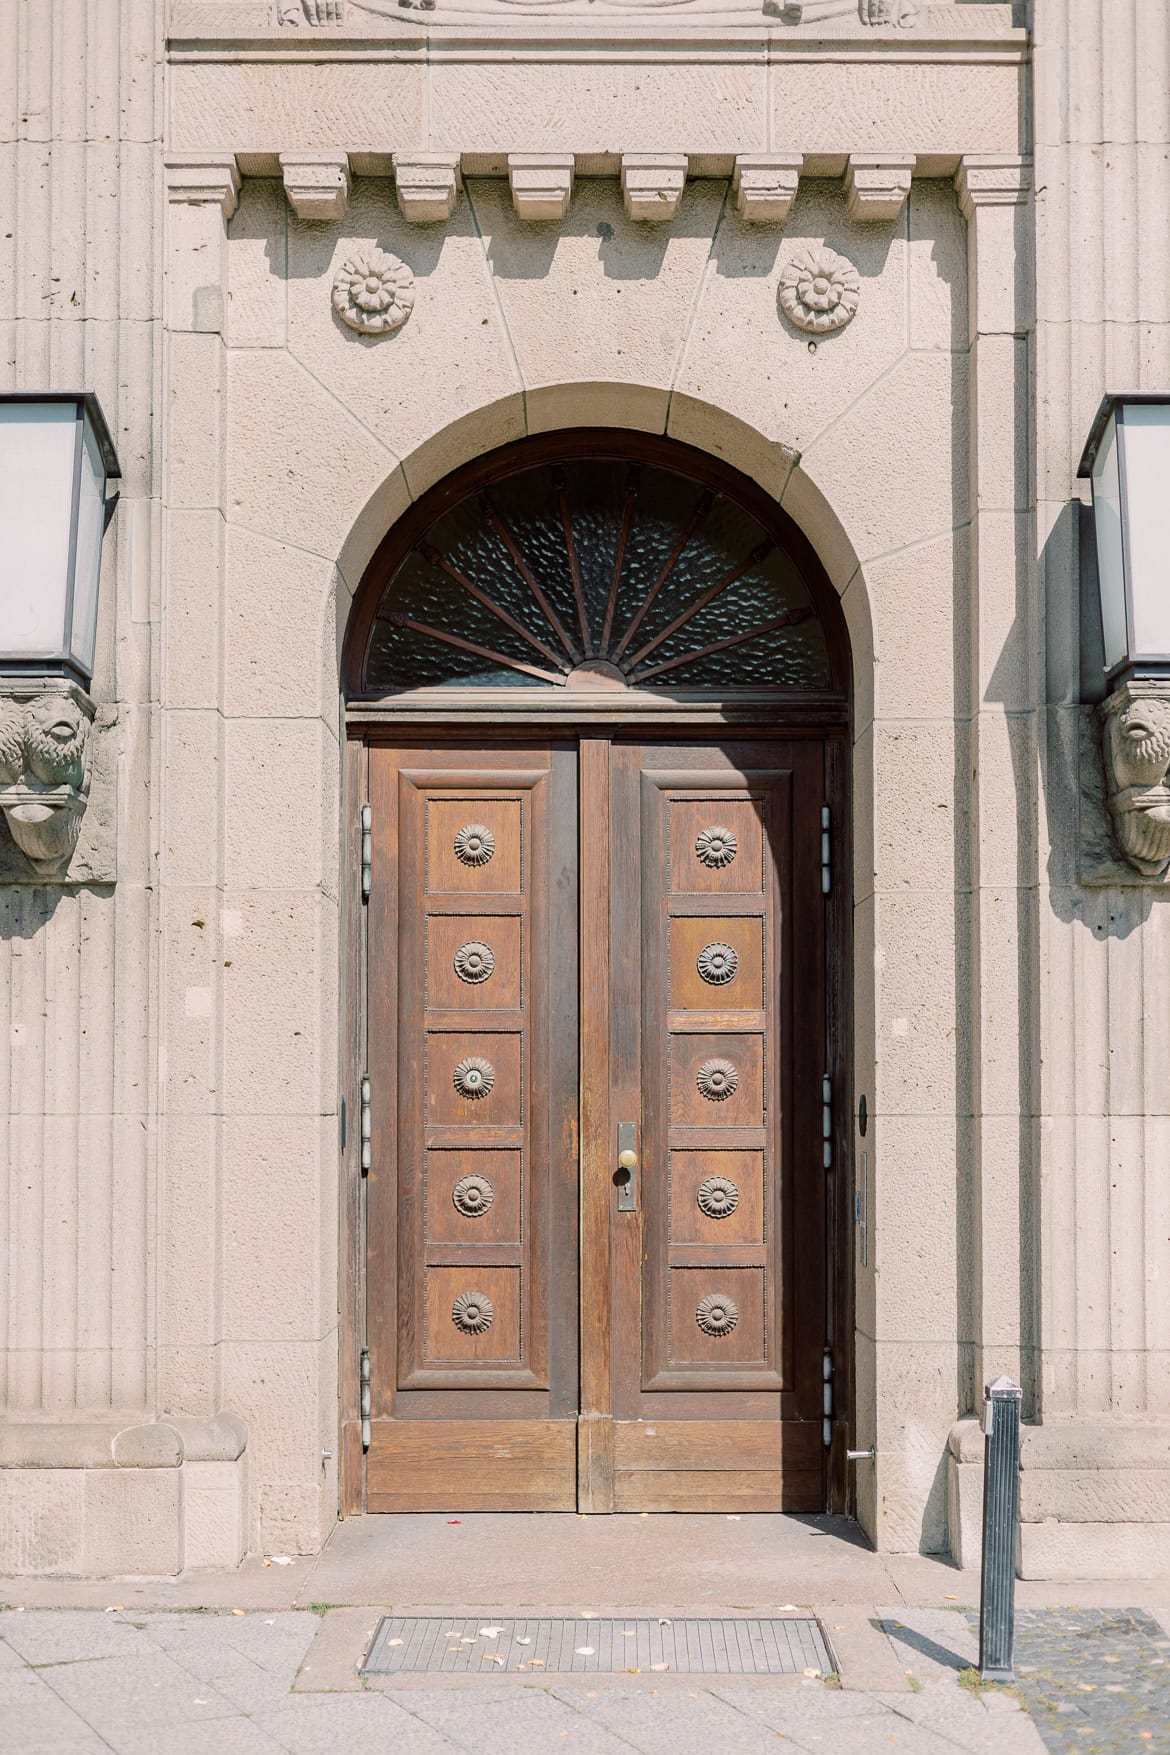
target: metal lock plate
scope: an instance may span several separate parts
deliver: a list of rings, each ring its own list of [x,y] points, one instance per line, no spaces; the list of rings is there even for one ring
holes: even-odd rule
[[[618,1165],[614,1179],[618,1194],[617,1209],[620,1213],[637,1211],[637,1129],[635,1123],[619,1123],[618,1128]]]

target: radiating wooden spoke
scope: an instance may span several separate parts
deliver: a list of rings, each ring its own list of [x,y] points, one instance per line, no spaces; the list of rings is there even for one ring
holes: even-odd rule
[[[701,594],[660,632],[649,640],[629,661],[630,668],[634,669],[655,649],[714,599],[756,566],[770,553],[774,546],[773,540],[769,539],[759,545],[740,563],[721,579]]]
[[[583,647],[587,658],[594,656],[594,649],[589,624],[582,581],[576,551],[564,472],[556,468],[552,473],[554,490],[557,495],[566,549],[576,602]]]
[[[630,471],[627,480],[623,515],[616,548],[612,580],[600,642],[600,649],[603,656],[609,656],[609,645],[628,540],[636,510],[641,478],[641,469],[635,465]]]
[[[438,567],[527,643],[561,669],[567,669],[560,655],[536,635],[527,630],[520,621],[430,545],[423,543],[418,551],[429,564]]]
[[[510,530],[489,496],[485,494],[480,497],[480,504],[489,522],[512,559],[545,617],[558,636],[569,658],[575,663],[580,660],[580,652],[573,642],[521,552]]]
[[[648,461],[632,448],[612,457],[602,451],[572,460],[555,454],[530,467],[508,468],[498,477],[481,474],[467,495],[438,495],[434,520],[416,529],[385,587],[380,616],[427,639],[416,649],[404,638],[369,645],[366,673],[368,691],[411,691],[426,677],[474,686],[479,665],[442,658],[443,645],[474,656],[496,688],[517,682],[511,671],[547,684],[592,690],[661,685],[734,691],[746,673],[755,688],[789,694],[802,689],[832,690],[833,668],[823,631],[802,581],[798,550],[782,566],[770,557],[790,554],[779,524],[740,505],[732,494]],[[506,629],[510,656],[490,645],[496,625]],[[817,631],[792,638],[784,633],[809,621]]]
[[[810,606],[787,612],[752,628],[687,652],[641,671],[634,671],[629,678],[634,685],[640,685],[655,676],[741,644],[762,635],[787,627],[795,626],[812,618],[815,612]]]
[[[619,663],[624,652],[661,589],[673,571],[685,549],[706,517],[713,502],[713,495],[708,491],[703,491],[697,500],[690,519],[677,540],[657,578],[636,612],[612,655]]]
[[[542,681],[563,687],[565,683],[564,674],[543,669],[512,658],[495,650],[481,646],[449,631],[420,622],[400,612],[388,611],[385,618],[397,625],[482,658],[493,664],[503,666],[535,677]]]

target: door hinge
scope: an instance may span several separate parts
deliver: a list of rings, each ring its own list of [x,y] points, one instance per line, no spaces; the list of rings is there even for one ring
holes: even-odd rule
[[[360,1165],[363,1174],[367,1174],[371,1166],[372,1118],[371,1109],[371,1081],[366,1073],[361,1079],[360,1090]]]
[[[822,1081],[822,1137],[823,1167],[827,1170],[831,1169],[833,1161],[832,1134],[832,1085],[830,1076],[826,1073]]]
[[[823,1414],[822,1433],[823,1445],[825,1449],[831,1448],[832,1438],[833,1394],[833,1364],[831,1348],[825,1347],[823,1357]]]
[[[821,881],[822,893],[827,896],[831,891],[831,809],[826,805],[821,809]]]
[[[370,1415],[371,1411],[370,1358],[368,1349],[362,1348],[360,1355],[360,1400],[361,1422],[361,1441],[363,1450],[368,1450],[371,1438]]]
[[[361,894],[364,901],[368,901],[371,892],[372,870],[372,808],[368,802],[361,806],[360,816],[361,836]]]

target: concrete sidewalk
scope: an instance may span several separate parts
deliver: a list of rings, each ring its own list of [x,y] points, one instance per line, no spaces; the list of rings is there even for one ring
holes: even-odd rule
[[[927,1558],[875,1556],[845,1520],[773,1517],[402,1516],[341,1524],[320,1557],[253,1560],[236,1572],[157,1581],[0,1581],[0,1749],[4,1755],[104,1751],[117,1755],[361,1751],[495,1755],[575,1749],[587,1755],[750,1755],[779,1747],[846,1755],[891,1749],[923,1755],[1083,1749],[1170,1753],[1170,1639],[1156,1610],[1170,1601],[1166,1585],[1021,1586],[1020,1689],[983,1691],[973,1685],[978,1578]],[[778,1613],[800,1605],[817,1614],[839,1669],[825,1678],[634,1674],[559,1676],[513,1673],[491,1661],[491,1622],[509,1611],[577,1616]],[[433,1613],[482,1619],[486,1675],[363,1677],[362,1664],[383,1611]]]

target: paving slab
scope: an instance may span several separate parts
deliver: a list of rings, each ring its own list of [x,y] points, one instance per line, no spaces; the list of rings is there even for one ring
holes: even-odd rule
[[[112,1750],[115,1755],[287,1755],[286,1746],[265,1732],[248,1717],[242,1715],[215,1720],[213,1735],[206,1723],[133,1728],[125,1727],[108,1734],[108,1740],[96,1746]]]
[[[10,1611],[0,1613],[0,1637],[28,1664],[48,1664],[118,1656],[135,1657],[150,1649],[140,1630],[118,1614],[96,1611],[26,1612]]]
[[[372,1752],[393,1751],[395,1755],[450,1755],[461,1746],[448,1740],[442,1732],[394,1702],[376,1694],[294,1697],[283,1708],[256,1713],[253,1722],[291,1755],[338,1755],[350,1751]]]
[[[141,1655],[58,1663],[35,1673],[95,1731],[108,1740],[149,1727],[161,1727],[236,1716],[236,1708],[210,1684],[199,1680],[156,1648]]]
[[[626,1747],[631,1745],[645,1755],[744,1755],[772,1755],[779,1739],[775,1731],[729,1702],[705,1690],[691,1689],[652,1693],[621,1687],[587,1691],[554,1689],[555,1694],[583,1716],[606,1729]]]
[[[501,1692],[489,1687],[464,1691],[440,1689],[420,1690],[391,1697],[419,1723],[426,1724],[469,1755],[546,1755],[552,1750],[588,1751],[588,1755],[626,1755],[639,1745],[625,1736],[616,1735],[587,1715],[575,1694],[562,1698],[541,1687]]]

